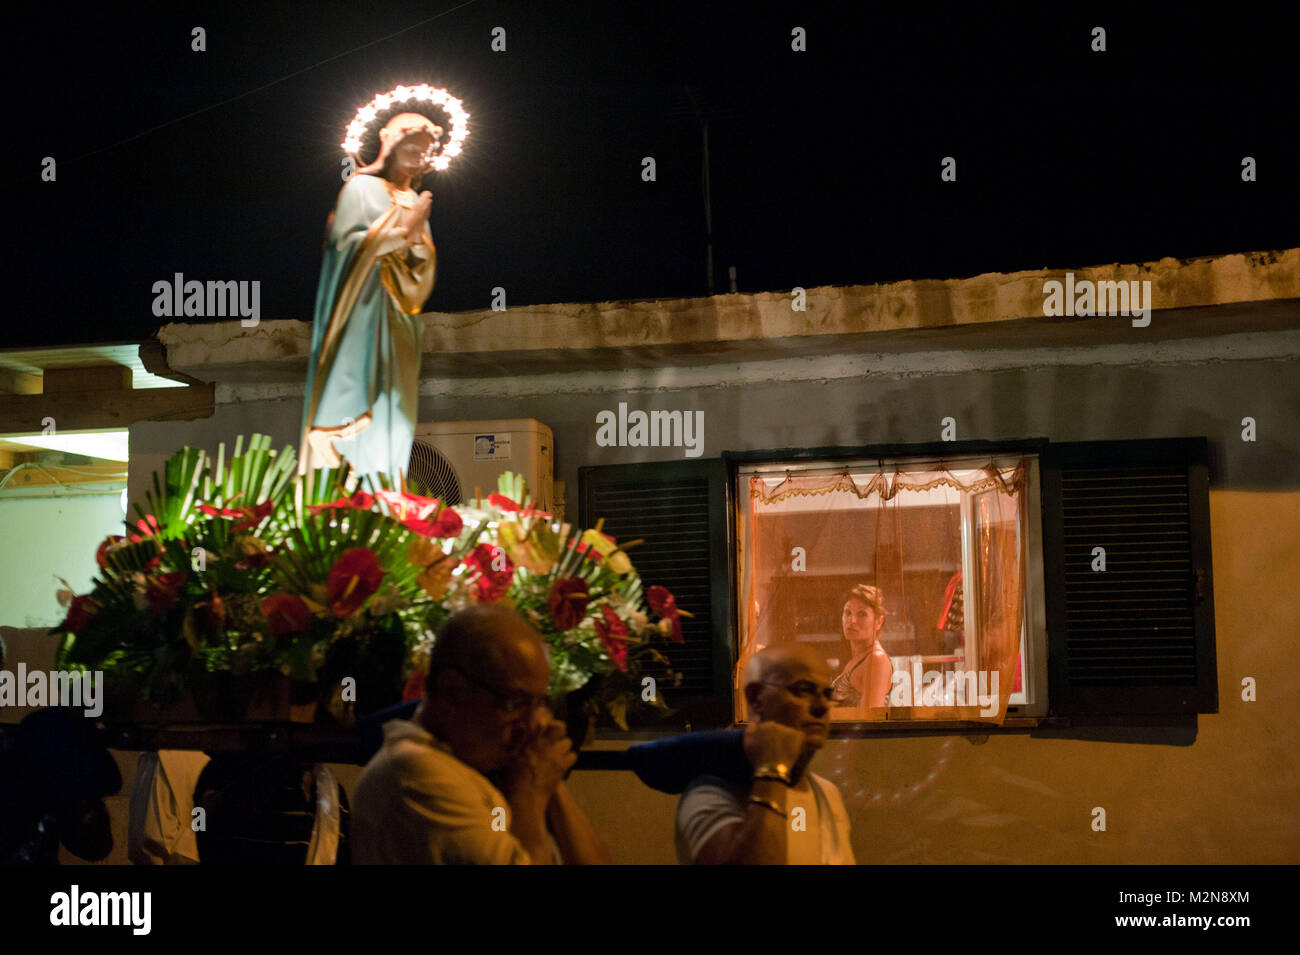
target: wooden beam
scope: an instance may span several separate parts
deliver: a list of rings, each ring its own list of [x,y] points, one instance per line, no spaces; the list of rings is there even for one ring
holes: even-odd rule
[[[132,387],[132,370],[118,363],[89,366],[55,367],[45,369],[43,376],[43,393],[48,394],[91,391],[130,391]]]
[[[214,412],[214,385],[208,384],[174,388],[131,390],[111,393],[87,391],[34,395],[0,395],[0,434],[40,433],[45,428],[44,419],[52,418],[57,429],[62,431],[125,428],[139,421],[158,420],[191,420],[211,417]]]
[[[0,393],[19,394],[39,394],[42,389],[42,376],[8,368],[0,368]]]
[[[201,380],[173,369],[167,364],[166,349],[160,342],[155,339],[143,342],[139,346],[139,357],[145,370],[154,375],[191,384],[204,384]]]
[[[59,465],[43,465],[39,468],[24,468],[7,482],[6,488],[51,486],[88,485],[108,482],[121,483],[127,479],[127,464],[114,462],[107,464],[90,464],[77,466],[75,470]]]

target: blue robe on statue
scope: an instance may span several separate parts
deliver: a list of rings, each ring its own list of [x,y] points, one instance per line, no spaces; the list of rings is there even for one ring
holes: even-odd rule
[[[304,407],[301,473],[307,468],[306,432],[312,427],[339,428],[369,412],[371,425],[353,436],[335,440],[334,447],[352,466],[357,477],[386,474],[396,487],[407,469],[417,418],[421,325],[418,316],[433,287],[437,256],[426,223],[423,245],[405,245],[381,255],[383,244],[390,243],[400,217],[417,199],[415,192],[398,190],[381,177],[357,173],[343,186],[329,224],[315,307],[313,336]]]

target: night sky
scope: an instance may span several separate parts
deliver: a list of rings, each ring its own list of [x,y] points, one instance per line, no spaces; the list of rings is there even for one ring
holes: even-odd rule
[[[495,285],[506,288],[508,306],[706,295],[701,115],[709,118],[717,292],[727,291],[727,267],[735,264],[742,293],[1217,254],[1300,246],[1300,144],[1294,32],[1256,5],[1231,4],[1210,15],[1196,7],[1082,4],[923,6],[497,2],[185,5],[188,9],[30,4],[6,15],[9,46],[26,66],[10,62],[11,152],[19,198],[7,284],[15,290],[0,348],[145,339],[167,320],[152,316],[152,283],[181,271],[187,279],[260,280],[263,319],[311,319],[324,222],[340,186],[341,135],[357,106],[398,83],[445,85],[473,115],[467,150],[446,173],[425,177],[435,196],[431,225],[441,261],[430,311],[487,308]],[[1241,182],[1241,157],[1257,159],[1258,182]],[[1107,53],[1090,51],[1092,27],[1106,27]],[[957,182],[939,181],[944,156],[957,158]],[[57,159],[57,182],[40,181],[44,156]],[[791,29],[807,30],[807,52],[791,51]],[[206,28],[206,53],[190,50],[194,26]],[[491,51],[491,30],[505,27],[507,52]],[[657,182],[640,178],[645,155],[656,158]]]

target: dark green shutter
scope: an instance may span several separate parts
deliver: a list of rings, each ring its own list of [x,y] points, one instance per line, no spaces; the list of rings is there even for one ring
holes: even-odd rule
[[[682,620],[685,644],[665,647],[673,668],[682,674],[682,686],[664,692],[676,714],[669,722],[658,724],[666,728],[690,726],[695,729],[724,726],[731,722],[731,671],[734,659],[730,629],[732,613],[730,577],[728,567],[728,516],[726,472],[722,460],[704,459],[624,465],[588,467],[579,469],[579,521],[585,528],[604,518],[603,530],[618,540],[645,539],[629,554],[646,587],[661,584],[675,595],[679,607],[695,615]]]
[[[1217,693],[1208,499],[1207,445],[1204,439],[1149,440],[1050,444],[1043,452],[1044,567],[1046,580],[1050,709],[1053,716],[1217,713]],[[1093,570],[1095,547],[1105,547],[1106,570]]]

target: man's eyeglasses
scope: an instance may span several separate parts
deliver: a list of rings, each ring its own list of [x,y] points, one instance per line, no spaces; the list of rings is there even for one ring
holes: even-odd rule
[[[456,667],[451,667],[469,684],[493,697],[499,710],[508,716],[521,717],[530,714],[540,707],[546,706],[548,700],[546,696],[534,696],[524,693],[505,693],[487,683]]]
[[[836,699],[836,690],[830,686],[820,686],[812,681],[803,680],[788,684],[767,681],[763,681],[764,685],[785,689],[791,695],[798,699],[807,700],[820,696],[826,703],[834,703]]]

